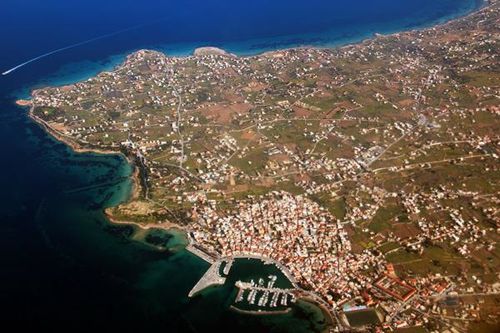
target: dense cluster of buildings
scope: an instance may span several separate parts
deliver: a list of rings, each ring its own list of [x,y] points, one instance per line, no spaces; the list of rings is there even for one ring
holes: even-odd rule
[[[351,245],[346,233],[339,222],[324,209],[314,202],[302,196],[295,196],[285,192],[275,192],[257,201],[249,200],[240,202],[234,213],[220,215],[216,208],[209,205],[203,205],[196,212],[197,222],[193,227],[193,235],[197,242],[212,251],[228,257],[241,256],[260,256],[273,259],[287,267],[299,284],[318,293],[333,306],[357,295],[370,279],[369,271],[383,263],[383,259],[375,257],[370,251],[356,255],[351,250]]]

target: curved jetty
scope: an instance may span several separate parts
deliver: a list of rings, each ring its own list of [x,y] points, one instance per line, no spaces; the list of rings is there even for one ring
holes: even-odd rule
[[[226,278],[219,275],[220,266],[223,261],[217,261],[211,265],[211,266],[202,277],[196,284],[189,293],[187,296],[192,297],[199,292],[211,286],[220,285],[224,285]]]

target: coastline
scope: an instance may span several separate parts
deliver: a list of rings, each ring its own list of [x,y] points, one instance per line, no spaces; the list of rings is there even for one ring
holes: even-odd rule
[[[55,129],[47,122],[33,114],[33,106],[30,100],[17,100],[16,105],[23,107],[29,107],[28,117],[41,126],[55,138],[59,141],[67,145],[74,151],[78,153],[92,153],[108,155],[113,154],[121,155],[129,161],[128,157],[124,155],[121,151],[117,150],[94,148],[89,148],[83,147],[72,139],[61,133]]]
[[[169,222],[160,224],[148,223],[147,224],[131,221],[118,220],[110,211],[111,209],[130,202],[139,198],[141,194],[142,188],[140,179],[139,168],[134,165],[132,160],[121,151],[119,150],[114,150],[83,147],[79,144],[53,128],[47,122],[33,114],[33,107],[31,102],[27,100],[18,100],[15,104],[21,107],[29,107],[28,117],[48,132],[52,137],[70,147],[75,153],[90,153],[106,155],[120,155],[133,167],[133,171],[130,177],[132,181],[132,185],[127,197],[122,203],[117,206],[105,208],[103,212],[107,219],[113,224],[132,225],[144,230],[157,229],[161,229],[166,231],[173,230],[177,230],[187,234],[188,231],[182,226]]]
[[[385,38],[395,37],[412,34],[421,33],[432,30],[441,29],[445,28],[448,25],[453,24],[462,20],[465,20],[474,15],[488,9],[493,4],[491,0],[477,0],[481,2],[471,11],[436,24],[430,23],[422,26],[409,29],[386,33],[375,33],[371,36],[343,44],[344,43],[334,43],[323,46],[307,46],[309,45],[286,47],[262,52],[246,56],[237,55],[237,57],[244,58],[249,58],[261,56],[271,56],[278,52],[282,52],[298,50],[316,49],[319,50],[329,50],[342,49],[361,46],[366,43],[371,42]]]
[[[315,49],[324,50],[330,50],[361,46],[367,42],[390,37],[424,32],[430,30],[441,29],[449,25],[477,14],[493,5],[495,1],[487,0],[479,0],[482,2],[472,11],[464,15],[450,19],[445,22],[425,28],[421,29],[420,28],[387,34],[377,34],[369,38],[354,43],[341,46],[328,46],[324,47],[304,46],[278,49],[249,56],[244,56],[236,55],[218,47],[207,46],[195,48],[191,55],[181,56],[177,56],[173,58],[186,58],[207,55],[218,55],[243,58],[249,58],[263,56],[272,56],[278,53],[286,51]],[[140,197],[140,193],[142,186],[139,177],[139,170],[135,165],[134,167],[131,159],[118,149],[117,150],[83,147],[77,142],[60,132],[50,126],[50,124],[33,114],[33,106],[31,100],[20,99],[15,102],[19,107],[29,107],[28,117],[41,126],[55,138],[59,141],[67,145],[75,152],[80,153],[114,154],[123,156],[133,167],[134,171],[131,177],[133,185],[129,196],[122,204],[128,203]],[[110,208],[106,208],[104,212],[108,218],[112,218],[113,223],[132,224],[144,227],[144,225],[137,222],[127,221],[120,221],[114,218],[109,213]],[[125,61],[109,70],[103,70],[97,74],[116,70],[126,62],[130,56],[138,52],[147,51],[146,49],[140,49],[127,55]],[[183,230],[187,232],[184,228],[173,223],[168,223],[167,227],[156,226],[163,229],[176,228]],[[41,88],[31,91],[31,97]],[[59,87],[66,86],[66,84]]]
[[[59,141],[63,142],[76,152],[81,153],[116,154],[124,156],[128,163],[132,164],[131,159],[117,149],[117,151],[104,149],[92,148],[85,148],[67,136],[53,128],[46,122],[33,114],[33,106],[29,101],[22,100],[15,102],[20,106],[31,108],[28,114],[30,118],[41,126],[54,137]],[[443,23],[423,29],[416,29],[398,32],[385,35],[378,35],[355,43],[333,48],[359,47],[368,42],[395,36],[410,35],[416,33],[443,28],[458,21],[463,20],[484,10],[490,7],[491,1],[484,1],[482,6],[472,12],[460,17],[455,18]],[[112,208],[107,208],[103,211],[110,223],[118,224],[133,225],[145,230],[154,229],[163,229],[167,231],[175,229],[188,233],[186,229],[181,226],[169,222],[160,224],[149,223],[144,225],[138,222],[125,221],[121,221],[113,217],[109,210]],[[140,197],[141,185],[138,168],[134,165],[134,171],[131,176],[132,182],[132,187],[129,193],[129,197],[121,204],[130,202]],[[267,56],[271,56],[279,52],[301,49],[327,49],[331,51],[332,47],[294,47],[265,52],[257,55],[248,56],[250,57]],[[319,307],[321,311],[327,314],[333,326],[335,320],[331,312],[322,304],[313,298],[306,296],[301,296],[300,299]],[[190,56],[196,56],[195,54]]]
[[[336,319],[331,311],[321,302],[320,302],[312,297],[308,296],[299,296],[298,299],[299,300],[312,305],[318,307],[322,313],[327,323],[326,326],[325,332],[327,332],[329,327],[335,327],[336,323]]]
[[[120,204],[122,204],[130,202],[140,197],[141,189],[141,183],[139,177],[139,169],[134,165],[132,160],[122,152],[120,150],[116,150],[92,148],[83,147],[78,143],[50,126],[50,124],[33,114],[33,106],[30,100],[19,100],[15,102],[17,106],[26,108],[29,107],[28,116],[33,122],[40,126],[55,139],[71,148],[75,153],[91,153],[105,155],[118,155],[123,157],[127,162],[127,163],[133,167],[133,171],[130,177],[132,181],[132,187],[128,194],[127,198]],[[117,224],[133,224],[143,228],[145,226],[135,222],[125,221],[120,221],[114,218],[112,214],[108,211],[113,207],[103,209],[103,212],[110,221],[111,222]]]
[[[111,212],[111,209],[130,202],[140,197],[142,189],[141,183],[139,177],[139,169],[133,165],[131,159],[120,151],[104,150],[85,148],[81,147],[78,143],[68,138],[63,134],[54,129],[46,122],[33,114],[33,106],[31,102],[26,100],[17,100],[16,105],[23,107],[29,107],[28,117],[44,129],[57,140],[67,145],[74,151],[78,153],[93,153],[107,155],[122,155],[129,164],[133,166],[134,170],[130,177],[132,181],[132,187],[129,193],[128,198],[119,205],[103,209],[103,213],[110,224],[121,225],[130,225],[143,230],[161,229],[167,232],[176,230],[182,232],[186,237],[188,244],[184,249],[197,257],[201,260],[204,260],[202,256],[194,251],[189,250],[189,246],[194,246],[205,254],[207,253],[203,247],[195,242],[189,235],[189,229],[171,222],[159,224],[149,223],[146,224],[132,221],[126,221],[115,218]],[[321,311],[328,323],[325,332],[329,330],[327,329],[334,326],[335,318],[324,304],[310,295],[301,295],[304,290],[298,286],[293,277],[286,267],[272,259],[253,255],[238,255],[232,259],[256,259],[276,265],[285,275],[292,285],[294,289],[301,293],[297,297],[297,299],[311,305],[315,306]],[[270,314],[281,314],[280,312],[260,313],[254,313],[250,311],[248,314]],[[246,311],[235,308],[234,311],[242,313],[247,313]],[[292,310],[290,309],[282,314],[287,313]]]
[[[131,225],[143,230],[162,229],[160,230],[170,231],[177,230],[187,234],[187,230],[180,226],[169,222],[160,224],[148,223],[147,224],[131,221],[127,221],[116,219],[108,210],[112,208],[106,208],[103,212],[106,217],[111,223],[119,225]]]
[[[240,58],[249,58],[261,56],[267,56],[279,52],[308,49],[327,50],[341,49],[361,45],[367,42],[381,38],[428,31],[426,30],[438,29],[457,21],[465,19],[488,8],[493,5],[495,0],[476,0],[476,4],[473,9],[462,14],[445,18],[443,22],[428,23],[412,28],[392,32],[382,33],[375,33],[370,36],[358,38],[352,41],[327,43],[323,45],[299,45],[287,47],[279,47],[267,50],[263,49],[256,52],[240,52],[227,50],[223,47],[217,47],[213,46],[209,43],[198,43],[183,47],[181,51],[164,46],[160,46],[144,47],[120,53],[112,54],[106,57],[108,63],[99,70],[92,68],[92,74],[79,75],[76,81],[72,78],[61,78],[62,83],[50,85],[43,83],[35,90],[30,91],[24,90],[29,96],[16,98],[26,98],[33,94],[34,91],[48,87],[59,87],[85,81],[104,72],[111,72],[115,70],[125,62],[131,54],[146,50],[151,50],[163,53],[167,56],[173,58],[184,58],[195,57],[196,50],[207,51],[210,55],[213,52],[229,56]],[[173,52],[169,55],[169,49]]]
[[[471,16],[475,15],[488,8],[492,5],[492,0],[478,0],[474,9],[469,12],[447,19],[442,22],[434,24],[431,23],[423,25],[419,27],[411,28],[407,30],[403,30],[395,32],[385,33],[375,33],[374,36],[361,40],[358,42],[349,43],[339,47],[341,48],[350,47],[360,45],[370,41],[373,41],[380,38],[394,37],[404,35],[406,34],[421,33],[431,30],[440,29],[444,28],[448,25],[458,22],[461,20],[467,19]],[[331,49],[331,47],[326,47],[324,48],[318,48],[321,49]]]

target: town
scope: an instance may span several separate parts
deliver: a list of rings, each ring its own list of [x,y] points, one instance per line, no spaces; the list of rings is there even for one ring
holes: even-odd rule
[[[500,312],[499,247],[500,200],[499,143],[500,124],[499,1],[493,0],[480,11],[437,27],[384,36],[378,35],[359,44],[332,49],[299,48],[240,58],[215,48],[198,49],[192,57],[176,58],[154,51],[141,50],[129,56],[121,66],[74,85],[35,90],[30,101],[32,117],[59,138],[77,148],[125,153],[137,167],[135,196],[129,202],[107,210],[114,219],[184,229],[198,247],[211,256],[223,258],[250,257],[268,258],[284,267],[300,292],[272,289],[255,301],[259,284],[241,281],[239,299],[275,305],[302,294],[316,301],[333,316],[338,331],[424,327],[431,332],[466,332],[470,326],[497,325]]]

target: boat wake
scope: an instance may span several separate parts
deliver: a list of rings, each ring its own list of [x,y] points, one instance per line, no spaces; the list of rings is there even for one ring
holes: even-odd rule
[[[5,76],[29,64],[41,59],[60,52],[94,42],[100,40],[118,35],[127,32],[134,30],[163,21],[165,19],[160,19],[155,21],[133,26],[125,29],[103,35],[67,46],[48,52],[26,61],[22,63],[3,72],[1,76]]]

